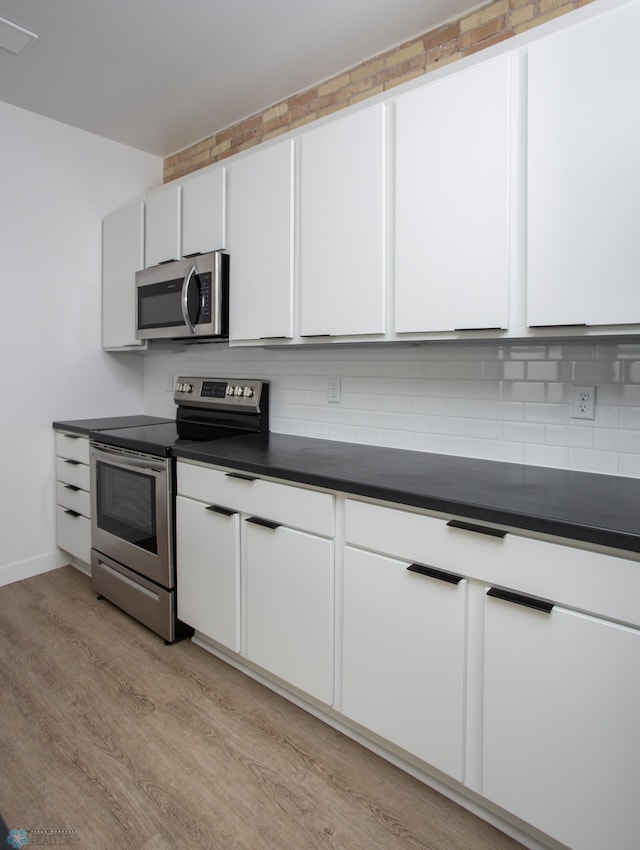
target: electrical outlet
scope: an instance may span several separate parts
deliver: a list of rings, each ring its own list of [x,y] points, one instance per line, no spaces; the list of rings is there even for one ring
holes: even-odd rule
[[[579,386],[575,385],[572,389],[571,418],[592,420],[595,418],[596,396],[596,386]]]
[[[328,403],[341,403],[341,378],[328,378]]]

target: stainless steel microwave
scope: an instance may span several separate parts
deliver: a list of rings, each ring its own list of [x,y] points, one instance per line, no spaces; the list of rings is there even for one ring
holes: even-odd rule
[[[136,338],[141,340],[166,339],[200,340],[209,339],[226,339],[228,335],[228,293],[229,255],[217,251],[154,266],[136,273]]]

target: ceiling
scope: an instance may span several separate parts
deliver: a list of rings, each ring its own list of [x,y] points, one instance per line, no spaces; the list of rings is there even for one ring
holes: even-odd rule
[[[164,157],[404,41],[461,16],[482,3],[477,0],[0,0],[0,16],[39,35],[21,56],[0,48],[0,100],[150,153]]]

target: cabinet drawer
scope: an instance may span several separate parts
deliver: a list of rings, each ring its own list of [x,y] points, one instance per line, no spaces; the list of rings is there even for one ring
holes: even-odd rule
[[[77,489],[75,485],[65,484],[61,482],[57,482],[56,487],[56,503],[61,507],[72,510],[83,515],[88,518],[90,517],[90,493],[82,489]]]
[[[549,542],[525,537],[509,531],[502,538],[450,526],[446,518],[432,517],[387,507],[346,500],[346,540],[350,544],[504,587],[632,624],[640,624],[640,562],[591,551],[571,545],[570,541]],[[481,528],[490,528],[482,523],[469,522]]]
[[[334,497],[326,493],[321,493],[290,485],[263,480],[250,473],[242,473],[231,470],[224,470],[178,462],[178,493],[197,500],[218,505],[286,524],[291,527],[313,532],[320,535],[330,537],[334,535]]]
[[[56,510],[56,542],[59,547],[77,559],[87,564],[90,562],[91,539],[91,520],[84,516],[79,514],[68,513],[65,508],[58,506]]]
[[[57,431],[55,436],[56,448],[56,455],[61,457],[79,461],[87,465],[89,464],[89,440],[85,437],[78,435],[74,435],[63,432]]]
[[[90,470],[89,466],[74,460],[56,457],[56,478],[58,481],[76,486],[88,491],[90,490]]]

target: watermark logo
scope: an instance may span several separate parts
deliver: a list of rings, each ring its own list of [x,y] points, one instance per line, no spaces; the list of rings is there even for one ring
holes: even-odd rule
[[[12,829],[8,832],[7,842],[11,848],[22,848],[28,845],[34,846],[38,845],[55,846],[73,846],[78,845],[79,841],[78,835],[76,829]]]

